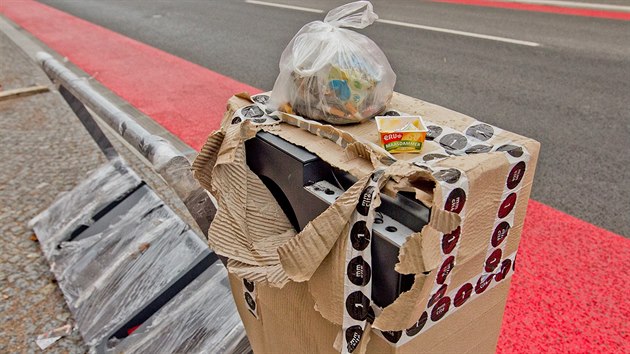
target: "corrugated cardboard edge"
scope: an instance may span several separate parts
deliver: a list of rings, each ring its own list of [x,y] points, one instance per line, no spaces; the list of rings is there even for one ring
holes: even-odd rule
[[[283,286],[289,279],[281,266],[276,250],[279,245],[285,243],[295,235],[293,228],[272,195],[256,175],[247,168],[245,161],[244,141],[254,136],[258,129],[247,121],[242,124],[224,126],[221,132],[216,132],[210,137],[193,164],[193,169],[195,176],[205,188],[209,189],[218,202],[218,210],[209,230],[209,245],[217,253],[229,258],[228,269],[239,276],[275,286]]]
[[[367,182],[368,177],[364,177],[349,189],[321,214],[309,223],[300,233],[283,245],[278,248],[278,252],[281,263],[291,280],[300,282],[309,280],[325,258],[344,233],[345,228],[340,229],[338,225],[346,225],[356,206],[360,194]]]

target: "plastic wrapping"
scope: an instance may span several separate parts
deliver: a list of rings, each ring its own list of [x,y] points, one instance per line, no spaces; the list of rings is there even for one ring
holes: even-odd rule
[[[374,22],[378,17],[373,11],[372,4],[368,1],[358,1],[341,6],[330,11],[323,21],[316,21],[306,24],[295,36],[283,52],[280,62],[280,73],[274,85],[270,106],[288,113],[295,113],[312,119],[323,120],[333,124],[357,123],[374,116],[384,110],[392,96],[396,77],[384,53],[372,40],[365,36],[342,27],[364,28]]]
[[[180,305],[168,303],[216,259],[205,243],[147,186],[118,159],[98,170],[73,190],[64,195],[31,222],[84,340],[96,352],[102,352],[110,339],[132,330],[134,326],[141,324],[159,311],[162,317],[175,316],[182,311],[197,312],[202,305],[209,307],[199,315],[215,315],[220,321],[209,320],[205,323],[181,320],[167,331],[175,344],[175,338],[184,338],[192,332],[205,333],[204,341],[195,342],[201,352],[204,345],[218,345],[230,350],[247,344],[237,312],[230,295],[225,272],[215,272],[213,277],[198,287],[199,293],[193,292],[180,299]],[[152,320],[157,325],[162,320]]]
[[[94,345],[107,336],[115,327],[120,325],[131,314],[137,311],[156,296],[190,265],[193,260],[202,253],[205,247],[195,235],[184,235],[188,228],[181,220],[173,218],[172,211],[163,206],[158,198],[153,193],[144,195],[136,205],[118,222],[101,234],[77,241],[63,242],[52,257],[52,268],[71,310],[84,337],[89,345]]]
[[[81,182],[72,192],[68,192],[62,195],[47,209],[30,221],[29,225],[36,233],[45,256],[48,260],[55,247],[77,229],[87,227],[94,223],[93,216],[99,213],[106,207],[125,197],[142,183],[138,176],[126,169],[121,159],[116,159],[96,171],[87,179]]]
[[[248,345],[242,346],[245,339],[245,334],[243,326],[232,302],[231,292],[227,279],[227,272],[220,262],[216,262],[158,312],[148,321],[136,330],[128,337],[118,343],[112,339],[108,344],[107,353],[204,353],[208,352],[223,353],[238,353],[251,351]]]

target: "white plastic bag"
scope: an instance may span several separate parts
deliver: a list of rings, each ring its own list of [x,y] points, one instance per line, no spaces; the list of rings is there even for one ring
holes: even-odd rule
[[[372,4],[368,1],[356,1],[331,10],[323,21],[316,21],[306,24],[295,36],[285,49],[280,60],[280,73],[274,85],[270,100],[270,107],[309,118],[326,121],[333,124],[357,123],[374,116],[383,111],[391,99],[396,77],[384,53],[373,41],[363,35],[341,27],[365,28],[379,18],[373,11]]]

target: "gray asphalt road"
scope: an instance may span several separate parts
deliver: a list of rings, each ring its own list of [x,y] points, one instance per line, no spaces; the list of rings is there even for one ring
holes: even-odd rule
[[[384,50],[398,76],[396,90],[453,109],[498,126],[539,140],[543,146],[532,197],[557,209],[630,238],[630,21],[623,21],[468,6],[399,0],[391,1],[374,0],[375,11],[384,19],[540,43],[535,47],[381,23],[359,31],[370,36]],[[304,23],[323,18],[323,14],[249,4],[241,0],[177,1],[79,1],[43,0],[47,4],[256,87],[270,90],[278,72],[277,64],[283,48]],[[277,2],[326,10],[345,1],[282,0]]]

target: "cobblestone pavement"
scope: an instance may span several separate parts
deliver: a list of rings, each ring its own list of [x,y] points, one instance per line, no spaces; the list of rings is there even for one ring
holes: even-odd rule
[[[0,31],[0,52],[2,56],[0,63],[0,85],[6,90],[38,84],[49,85],[53,90],[46,93],[0,101],[0,311],[0,353],[36,353],[41,351],[35,342],[37,335],[62,326],[72,321],[72,317],[32,232],[27,225],[28,221],[48,207],[59,194],[70,190],[106,160],[74,114],[44,74],[30,58],[5,35]],[[190,224],[191,219],[184,206],[170,190],[139,158],[127,151],[122,155],[140,176],[161,195],[164,200]],[[79,334],[75,331],[72,335],[63,338],[49,348],[45,353],[84,353],[88,349],[83,343]],[[115,146],[119,152],[124,152],[125,148],[112,139]]]

